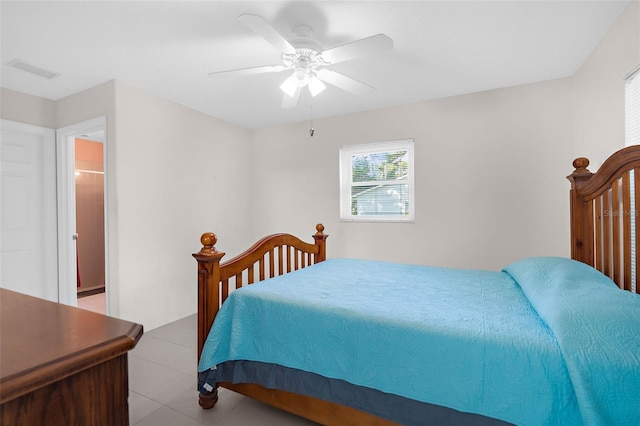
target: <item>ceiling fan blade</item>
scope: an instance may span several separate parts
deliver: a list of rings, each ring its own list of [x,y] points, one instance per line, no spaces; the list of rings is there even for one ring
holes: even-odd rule
[[[329,69],[323,68],[316,73],[319,79],[346,91],[359,95],[364,96],[376,90],[375,88],[352,78],[345,75]]]
[[[257,15],[243,14],[237,18],[257,34],[263,38],[281,52],[288,53],[295,53],[295,49],[273,26],[262,17]]]
[[[247,68],[221,71],[216,72],[212,72],[208,74],[211,77],[233,75],[239,76],[257,74],[275,72],[280,72],[286,69],[283,65],[270,65],[268,66],[263,66]]]
[[[384,34],[379,34],[362,39],[340,46],[323,51],[321,55],[324,60],[332,64],[342,62],[361,57],[380,53],[389,50],[393,48],[393,40]]]
[[[291,108],[297,105],[302,90],[303,89],[298,87],[295,92],[293,96],[288,96],[290,95],[284,94],[284,95],[281,107],[286,109]]]

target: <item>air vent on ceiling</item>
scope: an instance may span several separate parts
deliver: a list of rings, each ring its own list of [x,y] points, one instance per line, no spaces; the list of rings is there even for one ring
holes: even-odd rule
[[[6,65],[34,74],[40,76],[44,78],[51,79],[58,77],[61,74],[33,65],[32,65],[18,59],[14,59],[6,64]]]

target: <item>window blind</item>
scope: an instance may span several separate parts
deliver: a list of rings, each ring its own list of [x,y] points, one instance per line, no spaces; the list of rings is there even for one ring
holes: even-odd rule
[[[625,146],[640,144],[640,66],[625,77]],[[631,272],[632,292],[636,290],[636,280],[637,266],[635,261],[636,247],[636,243],[635,238],[631,238],[631,257],[632,259]],[[634,171],[631,171],[631,177],[630,194],[632,201],[636,198],[634,179]],[[631,235],[635,235],[636,225],[636,216],[637,212],[633,211],[631,215]]]
[[[640,144],[640,66],[626,77],[625,84],[625,146]]]

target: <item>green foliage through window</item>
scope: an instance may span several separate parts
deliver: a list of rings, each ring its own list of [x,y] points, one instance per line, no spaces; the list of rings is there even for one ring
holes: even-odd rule
[[[352,156],[352,182],[381,181],[400,179],[406,179],[408,170],[407,151],[400,151],[396,152],[390,152],[366,154],[357,154]]]

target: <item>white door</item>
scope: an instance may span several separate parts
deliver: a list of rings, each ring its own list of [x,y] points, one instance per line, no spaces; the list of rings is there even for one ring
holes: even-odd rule
[[[58,302],[56,182],[55,131],[50,129],[3,120],[1,124],[0,177],[1,198],[0,219],[0,287]]]

